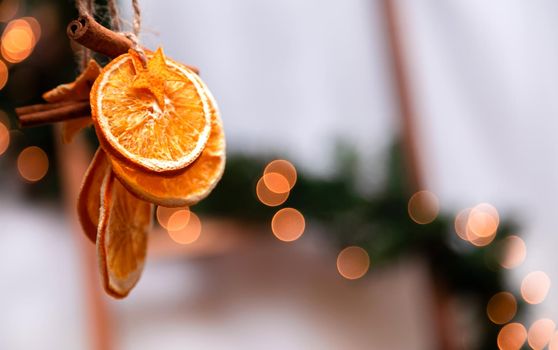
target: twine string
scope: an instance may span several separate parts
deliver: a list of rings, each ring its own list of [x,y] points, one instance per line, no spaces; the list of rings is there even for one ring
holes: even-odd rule
[[[76,7],[80,15],[91,14],[89,15],[94,16],[95,10],[94,0],[76,0]],[[88,63],[91,58],[91,51],[83,46],[78,56],[79,65],[80,71],[83,71],[86,67]]]
[[[138,37],[141,29],[141,11],[139,3],[139,0],[132,0],[133,16],[132,32],[121,32],[122,23],[117,4],[117,0],[108,0],[107,3],[111,26],[113,30],[120,33],[128,38],[132,43],[132,49],[137,52],[141,60],[143,66],[145,67],[147,62],[145,52],[141,46],[140,46]],[[95,10],[94,0],[75,0],[76,6],[80,15],[87,15],[94,16]],[[83,47],[81,54],[80,66],[81,70],[85,69],[91,57],[91,51]]]
[[[139,0],[132,0],[132,5],[134,14],[133,25],[133,31],[136,36],[138,36],[141,28],[141,10],[139,4]]]
[[[108,0],[107,5],[108,5],[108,9],[111,22],[111,26],[114,31],[120,32],[121,30],[121,20],[116,0]]]

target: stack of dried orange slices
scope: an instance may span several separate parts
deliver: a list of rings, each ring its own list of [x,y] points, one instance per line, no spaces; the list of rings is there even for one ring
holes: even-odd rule
[[[87,236],[96,243],[100,269],[106,292],[117,298],[125,297],[139,280],[145,260],[147,247],[147,235],[152,223],[154,205],[169,207],[183,207],[193,205],[208,195],[220,179],[225,166],[225,145],[223,128],[216,102],[206,86],[196,74],[187,67],[164,56],[161,48],[154,53],[145,52],[146,60],[133,50],[113,60],[99,72],[91,88],[90,99],[93,123],[101,146],[95,155],[85,176],[78,200],[78,213],[83,228]],[[71,89],[81,81],[79,76],[74,85],[66,84]]]

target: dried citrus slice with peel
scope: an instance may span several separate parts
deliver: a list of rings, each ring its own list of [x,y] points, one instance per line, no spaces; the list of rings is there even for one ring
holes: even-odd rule
[[[95,243],[96,239],[99,220],[99,214],[101,190],[101,186],[109,167],[109,163],[104,151],[99,148],[93,158],[86,173],[78,196],[77,207],[78,217],[84,232],[89,239]]]
[[[103,280],[104,287],[107,293],[117,298],[122,298],[126,296],[139,280],[143,269],[147,250],[147,235],[151,227],[154,205],[138,199],[126,190],[115,177],[112,172],[107,172],[101,190],[101,204],[99,224],[97,238],[97,251],[100,270]]]
[[[216,185],[224,172],[225,162],[225,141],[223,127],[218,108],[214,99],[201,80],[196,78],[203,87],[210,102],[212,114],[212,124],[209,139],[199,158],[192,164],[180,172],[165,176],[131,166],[115,157],[109,157],[114,172],[126,188],[137,196],[158,205],[169,207],[177,207],[190,206],[195,204],[207,196]]]
[[[105,146],[112,149],[111,155],[119,157],[123,161],[153,172],[164,172],[180,170],[192,163],[201,153],[209,137],[211,126],[211,116],[210,103],[194,73],[182,65],[164,57],[160,48],[156,53],[147,53],[147,66],[143,67],[134,51],[120,56],[109,63],[102,71],[91,91],[92,116],[98,136],[107,141]]]

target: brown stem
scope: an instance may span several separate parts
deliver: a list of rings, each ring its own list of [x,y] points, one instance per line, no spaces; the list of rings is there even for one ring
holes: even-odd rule
[[[109,57],[114,58],[126,53],[134,46],[133,42],[123,34],[115,32],[99,24],[92,16],[85,14],[70,22],[67,28],[67,33],[68,37],[85,47],[91,50]],[[197,74],[200,72],[196,67],[186,66]]]
[[[20,109],[29,110],[36,110],[30,113],[19,114],[19,120],[21,127],[31,127],[73,119],[87,116],[91,113],[89,101],[82,101],[80,102],[76,102],[66,103],[63,105],[52,108],[50,105],[56,105],[54,104],[44,104],[42,108],[38,105],[18,108]]]

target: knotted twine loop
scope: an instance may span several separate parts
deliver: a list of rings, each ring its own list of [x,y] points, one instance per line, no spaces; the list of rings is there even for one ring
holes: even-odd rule
[[[147,65],[147,60],[145,52],[143,48],[139,45],[139,41],[135,33],[129,32],[121,32],[121,34],[128,38],[132,43],[133,44],[131,49],[137,52],[143,67],[145,68]]]
[[[132,0],[132,5],[134,14],[133,23],[133,33],[126,32],[128,33],[123,33],[127,38],[131,40],[133,44],[132,49],[137,52],[141,61],[143,67],[145,68],[147,64],[147,60],[146,57],[145,52],[141,46],[139,45],[139,41],[138,36],[140,32],[141,28],[141,11],[138,0]]]
[[[128,38],[132,43],[132,50],[137,52],[143,66],[145,67],[147,63],[145,52],[139,44],[138,36],[141,29],[141,10],[139,4],[139,0],[132,0],[132,6],[134,14],[132,32],[122,32],[121,29],[122,20],[120,16],[116,0],[108,0],[107,3],[112,29]],[[76,0],[76,6],[80,15],[89,14],[87,15],[94,16],[95,11],[94,4],[94,0]],[[91,56],[91,51],[85,48],[82,52],[81,71],[85,68]]]
[[[132,32],[121,32],[121,20],[116,2],[116,0],[109,0],[108,3],[109,12],[111,19],[111,23],[114,30],[120,33],[129,39],[132,43],[132,50],[137,52],[143,66],[145,67],[147,63],[145,52],[139,44],[138,36],[141,29],[141,12],[138,0],[132,0],[132,4],[134,15]]]

